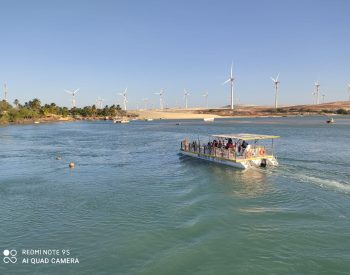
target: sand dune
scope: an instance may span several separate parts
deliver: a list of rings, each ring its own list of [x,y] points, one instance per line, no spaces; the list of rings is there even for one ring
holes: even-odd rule
[[[212,117],[221,117],[218,115],[210,114],[206,114],[194,113],[197,111],[193,109],[183,110],[176,109],[178,110],[168,110],[164,111],[158,110],[141,110],[131,112],[134,113],[139,116],[140,119],[146,119],[150,118],[151,119],[200,119]]]
[[[130,113],[134,114],[141,119],[200,119],[214,117],[214,118],[225,117],[244,117],[267,116],[291,116],[301,114],[310,114],[310,115],[322,113],[326,110],[329,113],[335,112],[340,109],[350,110],[350,101],[340,101],[338,102],[332,102],[315,105],[303,105],[283,106],[279,107],[277,111],[271,106],[238,105],[233,111],[228,108],[213,108],[209,109],[201,108],[181,109],[151,110],[140,110],[130,111]]]

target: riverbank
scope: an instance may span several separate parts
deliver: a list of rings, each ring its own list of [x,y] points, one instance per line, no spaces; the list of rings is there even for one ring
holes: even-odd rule
[[[129,111],[140,119],[194,119],[234,117],[235,118],[258,117],[284,117],[305,116],[324,115],[328,116],[339,115],[345,115],[350,114],[350,102],[334,102],[315,105],[304,105],[282,106],[276,109],[270,106],[263,106],[243,105],[235,106],[234,110],[227,108],[202,108],[180,109],[150,110],[141,110]]]
[[[8,121],[1,123],[0,124],[0,125],[4,126],[9,125],[19,125],[24,124],[22,125],[35,124],[46,123],[65,122],[72,122],[76,121],[89,120],[93,121],[98,120],[111,120],[111,118],[106,119],[105,117],[87,117],[85,118],[81,117],[77,117],[65,116],[67,117],[59,116],[48,116],[46,117],[35,118],[27,119],[23,119],[16,121]]]
[[[246,118],[263,117],[267,118],[272,117],[285,117],[325,115],[325,116],[350,115],[350,102],[333,102],[316,105],[304,105],[282,106],[276,110],[270,106],[263,106],[243,105],[235,106],[234,110],[227,108],[212,108],[208,109],[204,108],[179,109],[151,110],[131,110],[119,116],[126,119],[136,119],[140,120],[155,119],[153,120],[162,119],[194,119],[217,118]],[[82,116],[78,115],[72,116],[70,115],[66,116],[51,114],[45,116],[28,119],[22,119],[15,121],[1,121],[0,125],[27,124],[42,123],[65,122],[87,120],[95,121],[96,120],[112,120],[113,116]]]

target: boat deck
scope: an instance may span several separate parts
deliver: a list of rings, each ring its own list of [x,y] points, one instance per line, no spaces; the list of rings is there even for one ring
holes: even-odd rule
[[[269,159],[273,159],[275,157],[272,155],[265,154],[262,156],[255,156],[249,157],[239,156],[235,157],[231,156],[228,157],[220,156],[220,154],[209,154],[202,152],[188,150],[180,149],[181,152],[184,152],[199,156],[202,156],[214,158],[222,160],[229,161],[237,163],[255,160]]]

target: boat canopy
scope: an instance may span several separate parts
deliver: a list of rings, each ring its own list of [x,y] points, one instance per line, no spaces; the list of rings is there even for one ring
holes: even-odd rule
[[[225,134],[211,135],[216,138],[220,138],[229,139],[229,138],[237,140],[256,140],[269,139],[273,139],[280,138],[280,136],[264,135],[255,134],[243,133],[239,133],[235,134]]]

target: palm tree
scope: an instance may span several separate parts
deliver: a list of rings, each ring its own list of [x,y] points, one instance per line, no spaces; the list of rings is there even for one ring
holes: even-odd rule
[[[31,101],[29,101],[29,106],[33,109],[37,110],[40,109],[41,105],[41,103],[39,99],[35,98]]]
[[[19,106],[19,100],[17,99],[15,99],[13,103],[15,104],[16,108],[20,107]]]

